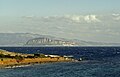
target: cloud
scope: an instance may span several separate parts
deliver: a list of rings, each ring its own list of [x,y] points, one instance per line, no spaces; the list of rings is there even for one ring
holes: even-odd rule
[[[69,38],[73,39],[73,38],[77,39],[94,40],[92,41],[97,40],[95,41],[99,40],[104,41],[106,39],[110,40],[112,39],[108,37],[110,36],[111,37],[118,38],[118,40],[111,40],[114,41],[119,42],[119,40],[120,36],[117,35],[120,35],[120,30],[119,32],[120,26],[120,22],[117,21],[120,20],[120,14],[102,15],[89,14],[87,15],[72,15],[54,16],[47,16],[43,17],[33,16],[24,16],[20,18],[21,17],[15,18],[6,18],[5,20],[1,19],[0,23],[1,27],[0,32],[12,32],[10,31],[17,32],[26,32],[31,33],[45,34],[57,37]],[[89,34],[89,38],[88,36]]]
[[[76,22],[80,22],[80,21],[83,17],[83,16],[71,15],[66,15],[65,18],[72,20]]]
[[[113,16],[113,20],[120,20],[120,14],[116,13],[113,13],[112,16]]]
[[[119,16],[120,14],[113,13],[112,15],[115,16]]]
[[[89,23],[92,22],[100,22],[100,21],[97,17],[96,15],[88,15],[84,17],[84,20]]]
[[[35,19],[33,20],[40,19],[38,20],[45,22],[43,21],[48,22],[55,22],[53,21],[59,22],[57,21],[69,22],[70,24],[70,22],[74,23],[78,22],[76,23],[90,23],[101,22],[101,19],[100,21],[99,16],[95,15],[72,15],[58,16],[49,16],[41,17],[37,17],[32,15],[30,16],[22,16],[22,18],[27,19]]]
[[[72,20],[76,22],[82,22],[80,23],[85,22],[89,23],[96,22],[100,22],[101,20],[97,18],[97,15],[69,15],[65,16],[65,17]]]

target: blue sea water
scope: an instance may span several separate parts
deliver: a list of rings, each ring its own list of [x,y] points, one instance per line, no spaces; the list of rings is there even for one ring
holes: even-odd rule
[[[8,69],[0,69],[0,77],[120,77],[120,47],[0,47],[0,49],[4,49],[10,51],[24,53],[38,53],[49,54],[66,55],[72,55],[75,57],[73,58],[79,59],[81,56],[84,60],[80,62],[71,62],[53,63],[41,64],[37,65],[33,65],[25,67],[21,67]]]

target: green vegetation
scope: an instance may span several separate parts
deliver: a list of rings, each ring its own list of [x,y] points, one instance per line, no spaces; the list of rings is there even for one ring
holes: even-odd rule
[[[15,56],[11,56],[9,53],[8,55],[0,54],[0,58],[2,59],[3,58],[10,58],[18,60],[23,60],[24,58],[24,57],[16,55]],[[2,61],[2,60],[1,59],[1,61]]]
[[[5,58],[5,55],[1,54],[0,53],[0,58]]]
[[[41,59],[42,58],[46,58],[45,54],[40,54]]]
[[[46,58],[45,54],[35,54],[32,56],[33,55],[28,55],[27,57],[19,55],[11,56],[10,54],[4,55],[5,54],[0,54],[0,58],[10,58],[18,60],[23,60],[25,58]]]
[[[14,58],[14,56],[9,55],[11,54],[3,55],[5,54],[0,54],[0,58]]]
[[[45,54],[34,54],[34,58],[46,58]]]
[[[17,60],[23,60],[24,58],[24,57],[16,55],[13,57]]]

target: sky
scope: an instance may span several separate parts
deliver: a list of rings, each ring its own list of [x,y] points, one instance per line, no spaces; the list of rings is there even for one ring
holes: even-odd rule
[[[120,0],[0,0],[0,32],[3,33],[35,33],[43,35],[49,35],[62,38],[72,39],[76,39],[88,41],[107,42],[119,42],[120,34],[119,27],[120,29],[120,22],[119,24],[120,18],[120,4],[119,6]]]
[[[44,16],[49,15],[61,15],[66,14],[70,13],[68,14],[87,13],[96,12],[109,11],[107,12],[111,11],[115,11],[120,10],[120,4],[119,6],[120,0],[68,0],[70,1],[66,0],[0,0],[0,15],[5,16],[3,15],[8,16],[15,16],[32,15]]]

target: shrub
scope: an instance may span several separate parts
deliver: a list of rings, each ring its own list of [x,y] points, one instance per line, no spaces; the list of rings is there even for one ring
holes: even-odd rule
[[[5,55],[4,54],[0,54],[0,58],[5,58]]]
[[[40,54],[41,59],[42,58],[43,58],[47,57],[43,54]]]
[[[34,58],[39,58],[37,57],[43,58],[47,57],[43,54],[34,54]]]
[[[13,57],[17,60],[21,60],[25,59],[21,56],[16,55],[16,56]]]

